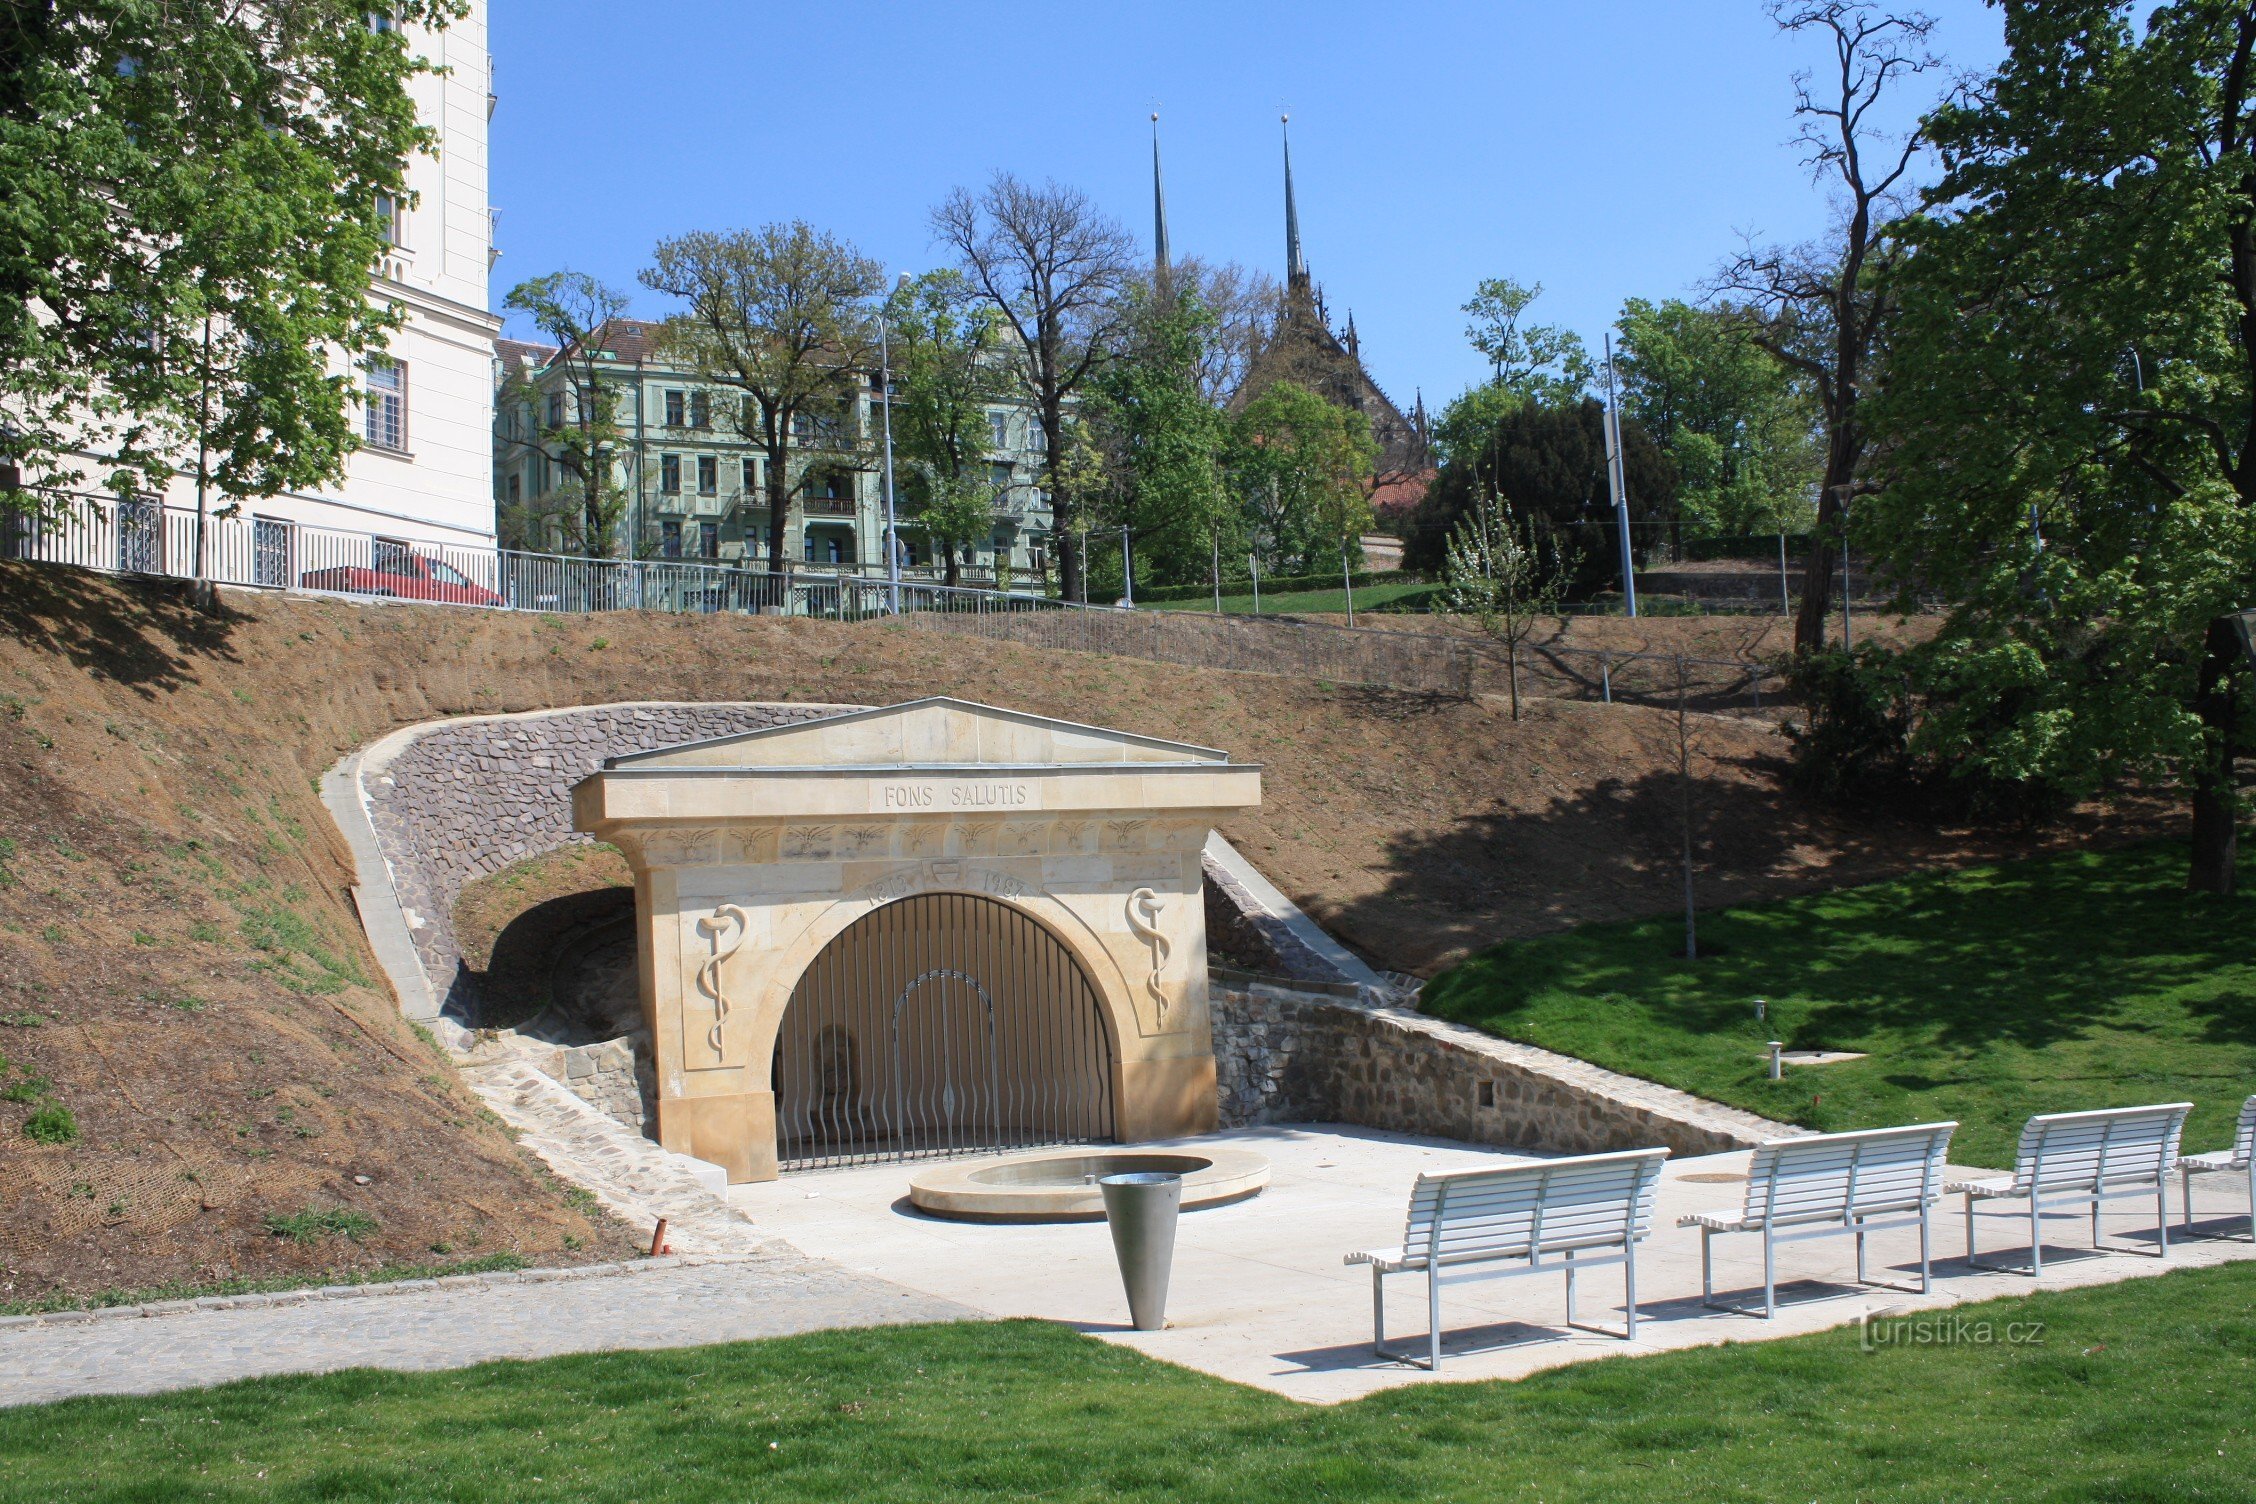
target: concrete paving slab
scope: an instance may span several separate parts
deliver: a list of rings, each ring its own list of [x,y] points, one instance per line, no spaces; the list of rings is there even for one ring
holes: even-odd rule
[[[1267,1153],[1273,1166],[1270,1188],[1252,1200],[1182,1215],[1166,1330],[1132,1332],[1106,1226],[1099,1223],[1000,1226],[938,1221],[913,1208],[905,1193],[913,1166],[894,1164],[791,1175],[774,1182],[731,1187],[730,1201],[763,1229],[813,1256],[993,1315],[1048,1318],[1157,1357],[1308,1402],[1335,1403],[1436,1376],[1371,1352],[1370,1272],[1341,1263],[1347,1251],[1399,1243],[1409,1188],[1417,1173],[1532,1159],[1446,1141],[1328,1125],[1233,1130],[1167,1148],[1219,1142]],[[1958,1198],[1948,1199],[1934,1218],[1935,1288],[1928,1297],[1855,1283],[1853,1241],[1847,1237],[1785,1245],[1779,1250],[1780,1308],[1774,1320],[1705,1309],[1701,1304],[1699,1232],[1674,1225],[1683,1213],[1737,1207],[1748,1157],[1745,1151],[1671,1162],[1661,1184],[1655,1233],[1639,1250],[1640,1326],[1636,1342],[1564,1326],[1563,1281],[1534,1275],[1445,1286],[1443,1382],[1517,1377],[1576,1361],[1846,1328],[1841,1340],[1857,1341],[1862,1317],[1911,1313],[2040,1288],[2025,1274],[1976,1271],[1966,1264]],[[2165,1261],[2143,1251],[2090,1253],[2085,1218],[2049,1218],[2043,1289],[2069,1288],[2254,1257],[2243,1201],[2229,1188],[2196,1184],[2196,1237],[2180,1238],[2173,1189],[2171,1254]],[[1724,1298],[1760,1300],[1761,1239],[1743,1235],[1716,1240],[1716,1285]],[[1402,1346],[1424,1331],[1424,1281],[1401,1275],[1388,1282],[1389,1340]],[[1917,1233],[1902,1230],[1871,1237],[1873,1278],[1917,1285]],[[1617,1328],[1622,1319],[1619,1267],[1581,1276],[1578,1319]],[[1985,1258],[2015,1255],[2026,1216],[1987,1202],[1975,1220]],[[2106,1215],[2102,1232],[2115,1248],[2152,1249],[2153,1214],[2126,1210]]]

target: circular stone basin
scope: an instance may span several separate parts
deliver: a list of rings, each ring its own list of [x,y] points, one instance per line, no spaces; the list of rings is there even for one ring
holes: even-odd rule
[[[1183,1175],[1182,1209],[1218,1206],[1257,1194],[1269,1182],[1270,1166],[1266,1156],[1244,1149],[1218,1147],[1197,1152],[1135,1149],[1046,1151],[1007,1159],[936,1166],[911,1178],[909,1199],[927,1214],[958,1220],[1011,1223],[1095,1221],[1105,1217],[1099,1177],[1140,1171]]]

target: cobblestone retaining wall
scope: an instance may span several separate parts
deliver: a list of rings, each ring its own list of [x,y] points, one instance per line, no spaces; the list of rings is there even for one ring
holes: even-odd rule
[[[1268,983],[1229,984],[1217,979],[1211,989],[1222,1123],[1227,1127],[1279,1122],[1333,1122],[1524,1149],[1585,1153],[1665,1145],[1681,1156],[1728,1151],[1799,1130],[1581,1062],[1399,1009]]]

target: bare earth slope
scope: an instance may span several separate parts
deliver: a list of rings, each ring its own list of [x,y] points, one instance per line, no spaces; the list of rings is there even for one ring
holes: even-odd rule
[[[316,779],[342,754],[404,724],[446,716],[631,699],[806,700],[882,703],[940,692],[1226,748],[1268,766],[1265,808],[1225,830],[1275,880],[1381,965],[1426,971],[1477,944],[1584,920],[1666,911],[1679,897],[1674,723],[1656,711],[1541,702],[1516,726],[1501,704],[1371,692],[864,626],[767,619],[622,615],[564,618],[230,595],[224,620],[203,619],[162,588],[0,563],[0,1056],[0,1303],[43,1294],[518,1251],[543,1263],[618,1254],[625,1234],[592,1221],[484,1115],[444,1061],[400,1022],[351,911],[349,860],[316,797]],[[1990,848],[1812,819],[1775,789],[1776,736],[1761,725],[1699,717],[1692,771],[1702,902],[1716,903],[1871,877]],[[76,1114],[76,1143],[34,1144],[21,1127],[43,1099]],[[266,1219],[329,1212],[304,1243],[274,1234]]]

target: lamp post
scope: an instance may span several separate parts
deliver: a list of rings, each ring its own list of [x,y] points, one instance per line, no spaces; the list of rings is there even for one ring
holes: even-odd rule
[[[889,321],[882,307],[879,312],[879,326],[881,341],[881,388],[883,432],[883,471],[885,522],[885,542],[889,589],[889,611],[897,616],[900,611],[900,576],[897,528],[893,444],[891,421],[891,393],[889,347]],[[897,287],[907,283],[909,277],[905,273],[900,276]]]
[[[1609,485],[1616,513],[1626,614],[1633,619],[1638,615],[1634,574],[1634,560],[1626,492],[1626,481],[1610,331],[1605,341],[1607,392],[1604,426]]]
[[[1128,526],[1124,524],[1121,529],[1123,545],[1124,603],[1130,609],[1134,608],[1133,589],[1132,562],[1130,547],[1130,535]]]

